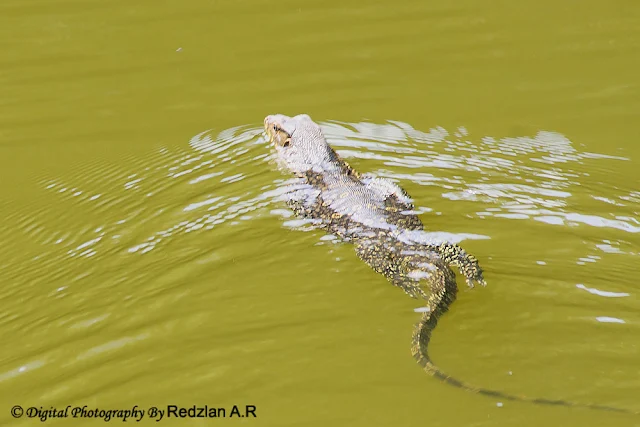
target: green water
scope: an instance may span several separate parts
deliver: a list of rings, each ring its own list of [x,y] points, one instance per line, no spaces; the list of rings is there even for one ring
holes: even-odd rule
[[[12,405],[47,409],[87,405],[88,409],[166,408],[170,405],[224,407],[255,405],[257,418],[193,420],[163,417],[162,425],[234,424],[276,426],[617,426],[640,425],[639,416],[507,402],[471,394],[429,378],[411,359],[409,344],[418,305],[359,261],[350,248],[291,218],[279,196],[287,176],[278,167],[260,129],[265,114],[306,112],[322,124],[331,143],[359,170],[395,179],[412,195],[429,230],[448,233],[481,260],[489,287],[463,291],[433,335],[431,356],[446,372],[473,384],[528,396],[607,405],[640,411],[640,306],[637,279],[640,251],[640,77],[640,5],[633,1],[356,2],[172,1],[161,2],[4,0],[0,5],[0,229],[0,338],[0,424],[36,425],[40,420],[10,417]],[[105,425],[101,419],[53,419],[52,425]]]

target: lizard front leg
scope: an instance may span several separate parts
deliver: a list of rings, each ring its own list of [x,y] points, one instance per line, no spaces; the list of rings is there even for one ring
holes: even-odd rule
[[[476,258],[472,255],[468,253],[458,245],[445,242],[437,245],[426,245],[429,249],[438,253],[448,265],[456,266],[465,277],[467,285],[472,288],[474,286],[474,282],[478,282],[481,286],[486,286],[486,282],[483,276],[483,272]]]

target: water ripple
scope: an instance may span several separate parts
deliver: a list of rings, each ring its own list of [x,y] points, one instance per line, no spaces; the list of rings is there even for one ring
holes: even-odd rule
[[[48,178],[41,182],[42,190],[69,203],[70,209],[58,218],[50,218],[44,209],[13,215],[5,224],[14,222],[20,231],[42,249],[32,255],[36,264],[53,266],[52,275],[57,275],[55,267],[61,255],[72,258],[89,259],[147,253],[184,235],[205,232],[221,225],[231,226],[276,212],[283,207],[282,196],[288,180],[275,166],[274,156],[262,135],[262,126],[242,125],[216,133],[208,129],[195,135],[188,142],[189,148],[180,149],[161,147],[146,158],[132,158],[122,164],[84,164],[73,176]],[[637,207],[640,194],[635,188],[619,188],[589,178],[593,170],[615,170],[616,163],[630,160],[624,157],[579,151],[569,139],[556,132],[542,131],[531,137],[471,138],[467,129],[460,128],[451,133],[440,127],[421,132],[405,122],[393,121],[381,124],[331,122],[322,123],[327,138],[341,155],[361,169],[398,182],[428,186],[440,197],[457,203],[457,209],[467,217],[490,218],[511,221],[532,221],[552,227],[587,227],[616,230],[626,234],[637,234],[640,230]],[[632,250],[623,251],[618,247],[625,244],[622,237],[601,235],[600,251],[636,255]],[[440,213],[418,199],[416,211],[431,215]],[[597,209],[580,196],[585,183],[591,186],[589,197],[597,204]],[[598,168],[594,162],[607,162]],[[298,222],[287,221],[288,227]]]

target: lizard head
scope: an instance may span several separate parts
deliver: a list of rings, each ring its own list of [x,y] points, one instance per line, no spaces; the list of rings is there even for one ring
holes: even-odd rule
[[[311,169],[331,167],[336,158],[336,154],[326,141],[320,127],[308,115],[303,114],[292,117],[279,114],[267,116],[264,120],[265,129],[270,141],[274,146],[279,158],[284,161],[287,167],[294,172],[301,173]]]

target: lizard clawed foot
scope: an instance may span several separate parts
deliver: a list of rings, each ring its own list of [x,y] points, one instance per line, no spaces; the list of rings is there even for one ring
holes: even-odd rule
[[[483,272],[476,258],[465,251],[459,245],[448,243],[442,243],[435,248],[436,252],[450,265],[453,265],[459,268],[461,274],[465,276],[466,282],[469,287],[473,289],[475,281],[482,286],[486,286],[486,282],[483,277]]]
[[[474,288],[474,282],[476,282],[482,286],[485,287],[487,284],[483,276],[483,272],[479,265],[477,260],[473,256],[469,255],[468,256],[459,267],[461,273],[465,276],[466,282],[469,288]]]
[[[466,281],[467,285],[470,289],[475,287],[474,284],[474,282],[478,282],[482,287],[484,287],[488,284],[486,282],[482,277],[482,275],[481,274],[479,278],[475,277],[475,278],[466,277]]]

